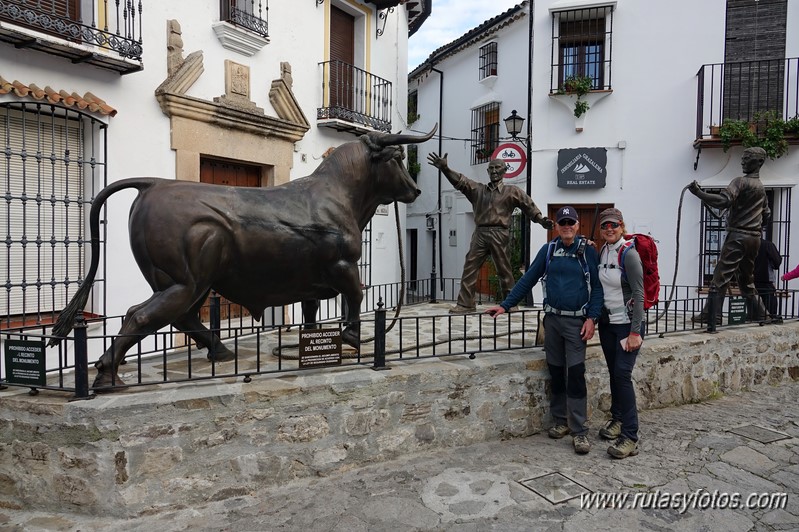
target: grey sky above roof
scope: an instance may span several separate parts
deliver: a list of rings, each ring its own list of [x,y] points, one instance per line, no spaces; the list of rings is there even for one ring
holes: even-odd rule
[[[482,26],[492,19],[504,14],[510,9],[523,3],[522,0],[494,0],[490,2],[483,0],[433,0],[431,16],[427,18],[422,26],[409,40],[408,66],[411,71],[428,59],[431,54],[441,48],[453,43]]]

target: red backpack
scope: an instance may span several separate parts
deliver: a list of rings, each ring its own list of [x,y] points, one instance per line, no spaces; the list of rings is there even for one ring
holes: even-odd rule
[[[628,250],[634,246],[638,252],[643,266],[644,310],[647,310],[658,302],[660,286],[660,282],[657,259],[658,253],[656,242],[652,237],[648,235],[635,233],[635,234],[624,235],[626,242],[619,250],[618,261],[622,276],[626,281],[626,275],[624,265],[625,256]]]

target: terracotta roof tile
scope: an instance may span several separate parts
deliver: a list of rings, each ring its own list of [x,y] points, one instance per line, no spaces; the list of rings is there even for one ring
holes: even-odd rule
[[[64,90],[57,91],[48,86],[43,89],[34,84],[26,85],[16,80],[10,83],[0,75],[0,95],[13,93],[22,98],[32,98],[36,100],[46,100],[50,103],[63,105],[67,107],[76,107],[81,110],[88,109],[89,111],[113,117],[117,114],[117,110],[110,106],[103,100],[99,98],[91,92],[86,92],[83,97],[74,92],[70,93]]]

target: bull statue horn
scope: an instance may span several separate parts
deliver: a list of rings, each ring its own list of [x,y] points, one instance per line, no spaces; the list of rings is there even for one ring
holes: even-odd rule
[[[421,143],[427,141],[434,135],[438,128],[438,124],[435,124],[432,130],[428,133],[420,136],[405,134],[388,134],[377,136],[373,138],[374,143],[382,147],[393,145],[416,143]]]

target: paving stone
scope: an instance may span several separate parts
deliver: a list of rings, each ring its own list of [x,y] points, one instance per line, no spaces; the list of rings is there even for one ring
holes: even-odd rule
[[[744,446],[740,446],[721,455],[720,459],[732,465],[734,465],[761,476],[778,466],[778,464],[759,452],[749,447]]]

